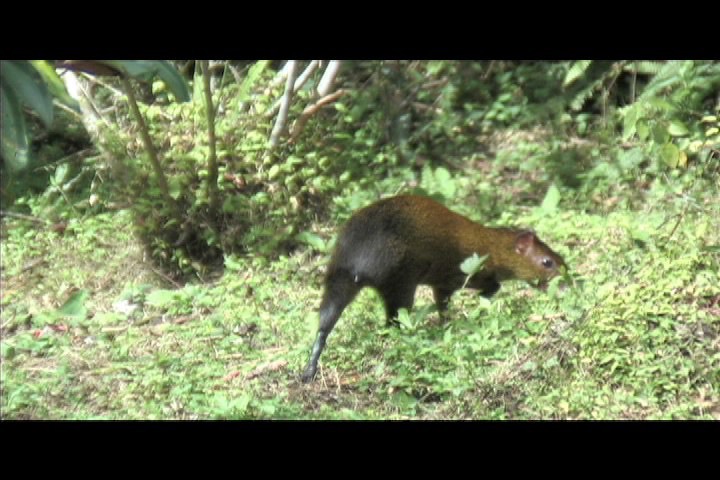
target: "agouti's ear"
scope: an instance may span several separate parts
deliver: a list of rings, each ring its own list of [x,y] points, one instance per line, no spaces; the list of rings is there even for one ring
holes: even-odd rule
[[[515,241],[515,249],[517,253],[523,255],[535,244],[536,237],[533,231],[526,230],[519,233]]]

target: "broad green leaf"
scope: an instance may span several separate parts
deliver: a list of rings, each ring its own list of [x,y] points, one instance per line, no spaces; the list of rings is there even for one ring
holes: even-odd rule
[[[148,78],[148,76],[152,76],[153,70],[148,61],[138,61],[116,60],[98,60],[98,63],[105,64],[115,69],[123,72],[132,77],[141,78]]]
[[[157,67],[157,74],[162,81],[166,84],[175,97],[180,102],[186,102],[190,100],[190,95],[187,83],[177,70],[167,61],[159,61]]]
[[[549,188],[541,205],[541,210],[548,212],[552,212],[556,210],[561,198],[561,195],[557,187],[553,183]]]
[[[275,179],[281,172],[280,166],[276,164],[271,167],[268,172],[268,179],[271,180]]]
[[[687,167],[687,162],[688,158],[686,152],[681,150],[679,153],[678,160],[678,167],[683,168]]]
[[[689,132],[688,128],[686,127],[684,123],[678,120],[674,120],[670,122],[668,127],[668,131],[671,135],[676,137],[681,136],[686,136]]]
[[[128,76],[149,80],[155,76],[159,77],[167,86],[179,102],[185,102],[190,100],[190,91],[185,80],[169,62],[165,61],[125,61],[105,60],[100,62],[127,73]]]
[[[8,93],[4,84],[0,84],[0,143],[2,156],[11,171],[19,171],[27,166],[29,150],[27,140],[27,132],[23,115],[22,108],[17,98],[13,95]]]
[[[55,186],[61,187],[64,182],[69,170],[69,165],[65,163],[59,165],[56,169],[54,174],[51,178]]]
[[[665,144],[669,139],[669,134],[666,128],[660,124],[656,124],[651,128],[653,140],[656,144]]]
[[[51,94],[61,103],[78,112],[80,112],[80,107],[76,100],[69,95],[62,80],[57,73],[54,68],[49,62],[41,60],[34,60],[30,62],[43,79]]]
[[[628,150],[620,152],[618,155],[618,163],[621,168],[625,171],[627,171],[637,167],[641,164],[645,157],[642,148],[633,148]]]
[[[467,258],[461,263],[460,267],[461,271],[467,275],[473,275],[481,270],[482,266],[489,255],[485,255],[480,258],[475,252],[472,256]]]
[[[51,125],[53,118],[53,107],[52,98],[47,88],[40,75],[30,63],[26,61],[1,61],[2,65],[0,69],[0,82],[9,89],[7,95],[15,95],[21,104],[27,105],[31,109],[37,113],[39,117],[47,128]]]
[[[79,290],[71,295],[65,303],[57,311],[57,313],[66,316],[83,317],[86,315],[87,311],[84,304],[88,296],[88,292],[84,290]]]
[[[678,149],[675,145],[671,143],[667,143],[662,147],[660,151],[660,155],[664,163],[671,168],[675,168],[679,165],[680,161],[680,153]]]

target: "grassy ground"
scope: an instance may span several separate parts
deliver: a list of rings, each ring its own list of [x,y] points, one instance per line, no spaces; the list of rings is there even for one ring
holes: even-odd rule
[[[149,265],[131,231],[131,217],[125,210],[71,221],[63,233],[18,220],[4,219],[2,249],[2,417],[18,419],[209,419],[273,418],[286,419],[595,419],[720,418],[720,196],[716,190],[702,189],[678,193],[658,182],[638,205],[610,208],[607,214],[594,214],[568,199],[555,211],[527,208],[508,211],[502,222],[532,225],[544,240],[565,256],[577,280],[573,288],[551,288],[545,294],[520,283],[508,283],[490,303],[467,291],[455,294],[447,323],[441,323],[433,309],[429,290],[421,287],[414,311],[401,315],[401,328],[386,328],[381,304],[373,291],[364,290],[343,315],[324,352],[317,380],[309,386],[297,382],[315,335],[322,276],[328,253],[306,249],[270,262],[260,257],[228,257],[222,277],[177,288]],[[460,192],[448,206],[481,220]]]

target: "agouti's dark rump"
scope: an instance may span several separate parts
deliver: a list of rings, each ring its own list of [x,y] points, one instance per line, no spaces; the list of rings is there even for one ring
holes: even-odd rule
[[[324,294],[320,307],[320,324],[309,362],[301,378],[304,383],[314,379],[319,358],[328,336],[345,308],[362,288],[367,286],[375,288],[383,298],[388,321],[396,318],[399,308],[412,308],[416,287],[421,284],[432,286],[437,309],[444,311],[453,292],[462,287],[466,277],[459,265],[475,252],[480,256],[488,255],[481,271],[475,274],[468,283],[467,288],[477,289],[484,296],[489,298],[499,290],[501,281],[515,279],[536,282],[543,286],[566,266],[563,259],[540,240],[532,231],[485,227],[453,212],[434,200],[422,196],[402,195],[381,200],[356,212],[347,223],[338,238],[336,247],[326,273]]]

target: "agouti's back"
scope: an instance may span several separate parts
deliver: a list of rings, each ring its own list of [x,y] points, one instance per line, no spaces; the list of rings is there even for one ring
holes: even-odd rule
[[[381,200],[356,212],[347,223],[340,234],[325,279],[325,290],[320,309],[320,326],[310,359],[302,378],[306,382],[314,377],[318,361],[327,337],[344,309],[353,299],[360,289],[367,286],[377,289],[384,301],[388,320],[395,319],[399,308],[412,308],[416,287],[421,284],[431,285],[439,311],[444,311],[453,292],[462,287],[466,276],[460,269],[460,264],[475,253],[481,256],[488,255],[481,271],[474,275],[466,286],[478,290],[486,297],[490,297],[497,292],[502,281],[516,279],[543,284],[560,273],[565,264],[564,260],[528,230],[485,227],[453,212],[441,204],[429,198],[413,195],[402,195]]]

